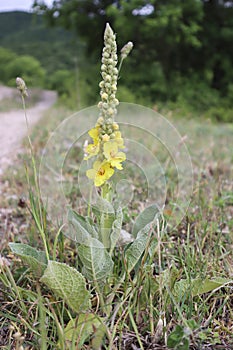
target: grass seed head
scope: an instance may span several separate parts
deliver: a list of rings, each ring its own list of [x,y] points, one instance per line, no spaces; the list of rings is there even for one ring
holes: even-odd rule
[[[23,97],[24,97],[28,96],[27,87],[23,79],[19,77],[17,77],[16,80],[16,84],[17,88],[20,92]]]

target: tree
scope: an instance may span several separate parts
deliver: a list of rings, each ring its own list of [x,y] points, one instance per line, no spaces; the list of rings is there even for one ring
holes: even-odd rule
[[[1,82],[6,83],[7,83],[8,78],[6,75],[6,66],[8,63],[16,58],[16,54],[10,50],[6,49],[2,47],[0,47],[0,76]]]
[[[211,87],[225,92],[232,79],[233,71],[232,65],[233,15],[233,2],[224,0],[153,0],[149,1],[143,0],[95,0],[91,1],[75,0],[56,0],[51,8],[41,5],[41,1],[37,0],[34,7],[42,10],[49,23],[53,25],[61,25],[68,29],[75,31],[87,44],[87,50],[89,58],[94,58],[96,62],[100,56],[100,44],[105,24],[108,20],[119,35],[121,45],[130,40],[134,41],[135,47],[130,59],[132,64],[124,75],[126,84],[133,88],[140,94],[145,93],[145,88],[153,101],[155,93],[161,98],[174,98],[177,94],[177,87],[178,83],[182,86],[182,78],[188,79],[201,80]],[[155,89],[155,84],[158,76],[160,86]]]

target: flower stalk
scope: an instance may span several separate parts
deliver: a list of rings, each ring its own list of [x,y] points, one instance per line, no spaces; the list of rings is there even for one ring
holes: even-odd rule
[[[87,170],[86,174],[88,178],[92,179],[96,187],[104,185],[113,175],[116,169],[121,170],[123,169],[122,162],[125,161],[126,157],[125,153],[119,150],[124,148],[124,142],[122,138],[119,126],[115,121],[115,117],[117,113],[117,107],[119,103],[118,99],[116,98],[118,74],[117,63],[117,52],[116,37],[108,23],[107,23],[104,34],[104,45],[102,57],[101,72],[102,80],[99,85],[100,87],[100,94],[101,100],[98,105],[100,111],[98,120],[94,128],[89,131],[89,135],[92,139],[92,143],[87,145],[85,149],[86,156],[83,158],[87,160],[92,157],[96,157],[92,169]]]
[[[125,147],[123,138],[122,138],[119,126],[115,121],[115,117],[117,114],[117,107],[119,102],[116,97],[118,76],[119,72],[117,66],[118,62],[117,51],[116,36],[107,22],[104,34],[104,46],[102,54],[101,67],[101,73],[102,79],[99,84],[101,101],[98,103],[99,113],[99,117],[94,128],[90,129],[88,133],[93,142],[84,146],[85,155],[84,159],[87,160],[94,157],[95,159],[93,163],[92,168],[87,170],[86,174],[89,179],[92,179],[96,187],[101,187],[101,195],[102,199],[111,203],[112,201],[112,192],[111,185],[107,182],[114,174],[116,169],[120,170],[124,169],[122,164],[126,159],[126,154],[121,150]],[[111,247],[110,236],[114,219],[114,215],[103,211],[100,216],[100,238],[106,249]],[[131,42],[125,45],[121,51],[121,65],[123,60],[127,57],[133,46]]]

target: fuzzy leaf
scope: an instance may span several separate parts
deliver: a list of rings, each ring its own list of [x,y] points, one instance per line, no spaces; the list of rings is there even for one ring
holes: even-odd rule
[[[120,236],[117,242],[117,246],[128,245],[128,244],[133,242],[134,240],[134,239],[131,234],[127,231],[122,229],[120,233]]]
[[[68,221],[70,225],[69,236],[70,237],[75,241],[81,244],[85,244],[93,237],[98,238],[98,234],[93,223],[92,222],[90,218],[81,216],[81,215],[74,211],[73,210],[69,210],[68,215]]]
[[[49,261],[48,266],[45,271],[40,281],[47,285],[56,295],[64,300],[71,309],[77,312],[87,310],[90,306],[90,293],[87,291],[85,279],[82,274],[75,269],[65,264],[54,261]]]
[[[222,287],[226,284],[232,283],[233,281],[233,280],[228,279],[224,278],[216,278],[212,279],[207,279],[203,280],[199,279],[194,279],[192,282],[192,296],[196,296],[199,295],[212,291],[217,288]]]
[[[156,205],[152,205],[148,207],[142,212],[142,213],[138,215],[134,224],[132,232],[133,236],[136,237],[137,233],[147,225],[150,223],[151,223],[157,218],[159,214],[159,210],[157,206]]]
[[[107,279],[105,278],[112,273],[113,266],[113,262],[109,254],[103,244],[99,241],[93,238],[89,242],[89,246],[82,245],[78,247],[78,253],[81,260],[83,264],[83,268],[82,272],[86,277],[90,281],[103,280]]]
[[[121,235],[121,230],[122,226],[123,216],[122,209],[119,207],[116,212],[116,217],[114,222],[113,223],[112,228],[112,232],[110,237],[111,241],[111,253],[119,240]]]
[[[183,279],[175,283],[174,288],[172,292],[175,297],[182,298],[188,293],[191,293],[192,297],[193,297],[207,293],[212,291],[217,288],[224,286],[225,284],[232,283],[233,281],[229,279],[221,278],[209,279],[205,279],[203,280],[199,278],[190,281]]]
[[[24,263],[28,265],[36,277],[41,277],[47,265],[47,261],[45,252],[43,251],[39,251],[32,247],[28,245],[19,243],[9,243],[10,248],[12,252],[18,255]]]
[[[95,335],[98,330],[103,327],[103,320],[99,317],[92,313],[88,313],[84,314],[80,314],[77,320],[75,319],[71,319],[68,323],[66,327],[64,332],[65,334],[65,340],[71,342],[72,342],[74,338],[78,342],[77,346],[81,349],[82,346],[87,339],[92,336]]]
[[[93,208],[97,211],[101,213],[112,214],[116,213],[111,203],[107,200],[99,196],[98,195],[96,202],[93,206]]]
[[[127,263],[129,273],[135,267],[142,255],[146,247],[147,242],[149,238],[149,234],[151,226],[152,225],[148,224],[142,229],[138,232],[137,237],[135,240],[126,251],[125,256]]]

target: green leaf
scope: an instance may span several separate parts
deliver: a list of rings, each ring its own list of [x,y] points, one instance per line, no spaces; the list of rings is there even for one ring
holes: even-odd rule
[[[114,208],[111,203],[107,200],[99,196],[98,195],[96,202],[92,207],[101,214],[103,213],[110,214],[115,214],[115,212]]]
[[[110,237],[111,241],[111,253],[119,240],[121,235],[121,231],[123,219],[123,215],[121,207],[119,207],[116,211],[116,217],[114,222],[113,223],[112,228],[112,232]]]
[[[75,269],[65,264],[54,261],[49,261],[46,269],[40,281],[47,285],[56,295],[64,300],[71,309],[77,312],[83,311],[87,310],[90,306],[90,294],[88,290],[87,292],[85,279],[82,274]]]
[[[172,347],[176,346],[180,342],[184,335],[184,331],[182,326],[178,325],[177,325],[175,329],[169,336],[168,338],[168,342],[167,343],[168,347]]]
[[[172,292],[175,297],[177,298],[181,298],[191,293],[192,297],[193,297],[207,293],[212,291],[216,289],[217,288],[222,287],[226,284],[232,283],[233,281],[233,280],[229,279],[222,278],[208,279],[202,279],[198,278],[190,281],[186,279],[183,279],[175,283],[174,288]]]
[[[194,321],[196,320],[191,319],[186,321],[188,322],[187,323],[190,329],[193,331],[197,328],[198,328],[198,326],[196,322]]]
[[[109,254],[103,244],[99,241],[93,238],[89,242],[89,246],[84,245],[78,246],[78,253],[83,265],[83,269],[82,272],[86,277],[89,281],[105,280],[107,276],[112,273],[113,266],[113,262]]]
[[[151,228],[151,224],[148,224],[142,229],[138,232],[137,237],[135,240],[125,252],[125,256],[127,263],[128,268],[128,272],[132,271],[132,270],[135,266],[141,257],[146,247],[147,242],[150,237],[149,233]]]
[[[190,349],[189,344],[189,339],[187,338],[183,338],[179,345],[176,347],[176,350],[188,350]]]
[[[148,207],[147,207],[142,213],[138,215],[134,224],[132,232],[133,236],[136,237],[137,233],[143,228],[150,223],[151,223],[158,217],[160,212],[159,211],[158,207],[156,205],[152,205]]]
[[[87,244],[87,243],[92,237],[97,238],[98,238],[98,233],[95,228],[94,224],[91,219],[91,218],[82,216],[76,212],[72,210],[69,210],[68,215],[68,221],[70,225],[69,228],[69,237],[70,237],[75,241],[81,244]]]
[[[84,343],[87,339],[95,334],[101,328],[105,328],[103,324],[103,321],[104,320],[92,313],[88,313],[84,314],[80,314],[78,318],[79,319],[71,319],[64,330],[66,343],[68,341],[72,342],[75,338],[78,344],[77,345],[80,349]]]
[[[36,250],[36,249],[28,245],[19,243],[9,243],[10,248],[12,252],[18,255],[24,263],[28,265],[36,277],[41,277],[47,265],[47,260],[45,252]]]
[[[193,297],[199,295],[210,292],[217,288],[222,287],[226,284],[232,283],[233,281],[233,280],[224,278],[215,278],[213,279],[204,279],[206,280],[196,279],[192,280],[192,289],[191,287]]]
[[[176,282],[175,283],[172,290],[172,293],[176,300],[180,300],[185,299],[189,297],[190,297],[191,293],[191,282],[186,279],[182,279]]]

